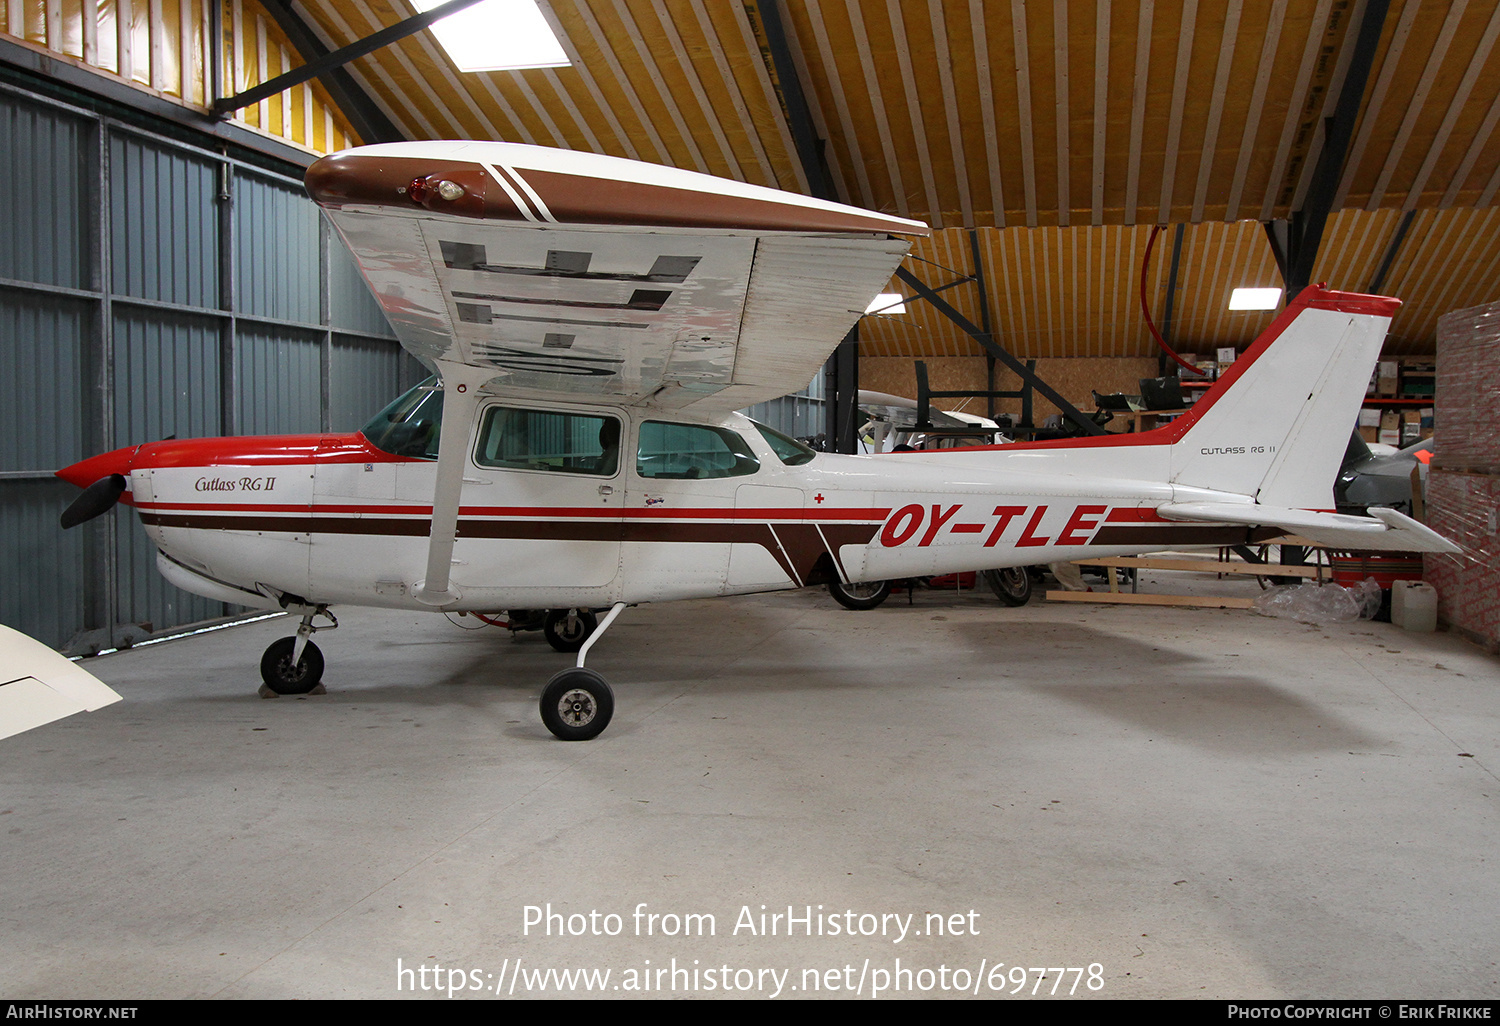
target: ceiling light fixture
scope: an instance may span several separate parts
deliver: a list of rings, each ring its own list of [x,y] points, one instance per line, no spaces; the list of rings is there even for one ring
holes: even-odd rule
[[[433,24],[431,30],[456,66],[465,73],[569,66],[571,62],[550,20],[533,0],[484,0]],[[440,5],[445,0],[411,0],[412,6],[421,13]]]
[[[1229,310],[1273,310],[1281,303],[1282,288],[1235,288],[1232,292],[1228,306]]]
[[[904,297],[900,294],[894,293],[884,293],[876,296],[866,308],[865,314],[873,314],[892,315],[905,313]]]

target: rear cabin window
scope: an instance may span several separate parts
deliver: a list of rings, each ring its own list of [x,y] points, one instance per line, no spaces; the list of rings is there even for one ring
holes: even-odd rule
[[[484,411],[474,462],[483,467],[606,476],[617,473],[619,455],[620,421],[611,417],[491,406]]]
[[[743,476],[756,473],[760,468],[759,461],[742,438],[732,431],[706,426],[647,421],[640,426],[637,472],[640,477],[648,479],[707,479]]]

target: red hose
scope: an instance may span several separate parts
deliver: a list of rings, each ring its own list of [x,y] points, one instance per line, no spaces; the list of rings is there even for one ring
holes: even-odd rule
[[[1161,349],[1182,367],[1196,375],[1199,369],[1184,360],[1167,344],[1155,325],[1151,315],[1147,299],[1147,274],[1151,253],[1156,238],[1164,226],[1156,225],[1152,230],[1144,256],[1141,275],[1140,294],[1142,312],[1148,327]]]

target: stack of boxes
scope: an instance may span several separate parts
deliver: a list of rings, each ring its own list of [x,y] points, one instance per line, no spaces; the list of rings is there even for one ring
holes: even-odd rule
[[[1367,391],[1366,407],[1360,412],[1359,431],[1365,441],[1403,448],[1433,436],[1434,424],[1434,407],[1415,405],[1410,400],[1432,396],[1435,382],[1433,367],[1427,364],[1410,364],[1406,366],[1392,360],[1380,362],[1372,376]],[[1387,404],[1380,403],[1381,399],[1393,401]]]
[[[1426,555],[1424,577],[1438,589],[1440,618],[1455,630],[1495,650],[1500,650],[1500,433],[1495,430],[1495,412],[1500,406],[1500,302],[1447,314],[1438,323],[1436,386],[1437,431],[1427,490],[1428,525],[1464,548],[1463,555]]]

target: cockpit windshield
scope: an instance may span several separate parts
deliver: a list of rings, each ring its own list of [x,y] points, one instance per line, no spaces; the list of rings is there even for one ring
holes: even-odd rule
[[[364,426],[360,432],[376,447],[392,455],[437,460],[443,403],[443,391],[434,378],[430,378],[396,399]]]
[[[782,462],[789,466],[796,466],[808,463],[816,456],[816,451],[806,445],[763,424],[751,421]]]

